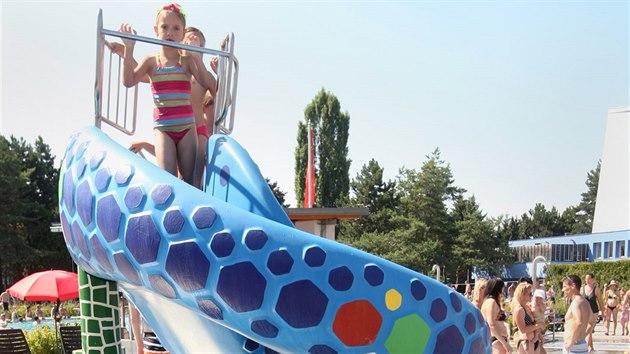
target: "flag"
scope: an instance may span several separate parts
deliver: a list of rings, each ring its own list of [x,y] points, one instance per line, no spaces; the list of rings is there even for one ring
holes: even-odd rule
[[[315,176],[314,157],[315,153],[314,138],[313,128],[310,126],[308,133],[308,158],[305,179],[304,200],[303,204],[305,208],[312,208],[315,202]]]

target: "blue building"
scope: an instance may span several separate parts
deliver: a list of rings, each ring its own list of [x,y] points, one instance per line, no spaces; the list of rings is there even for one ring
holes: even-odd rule
[[[523,276],[531,276],[531,269],[532,261],[537,257],[542,255],[551,264],[602,261],[613,261],[623,259],[630,259],[627,252],[630,248],[630,230],[619,231],[563,236],[550,237],[511,241],[509,244],[511,251],[515,254],[516,260],[514,264],[507,268],[503,278],[508,280],[517,279]],[[538,277],[544,277],[544,267],[537,267]]]

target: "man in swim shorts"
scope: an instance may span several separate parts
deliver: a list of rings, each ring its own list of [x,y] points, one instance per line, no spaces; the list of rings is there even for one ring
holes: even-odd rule
[[[576,275],[569,275],[563,279],[563,286],[562,290],[566,298],[571,300],[565,316],[564,344],[563,351],[564,354],[588,354],[588,346],[586,340],[586,330],[591,317],[591,311],[589,303],[580,295],[581,283],[580,277]]]

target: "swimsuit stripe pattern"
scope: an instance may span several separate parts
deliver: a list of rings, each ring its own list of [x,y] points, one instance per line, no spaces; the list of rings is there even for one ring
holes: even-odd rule
[[[166,67],[161,65],[160,60],[158,55],[157,60],[158,64],[151,78],[151,86],[155,105],[154,114],[154,127],[162,131],[180,132],[190,128],[194,125],[194,117],[190,100],[191,92],[190,78],[179,63],[174,66]]]

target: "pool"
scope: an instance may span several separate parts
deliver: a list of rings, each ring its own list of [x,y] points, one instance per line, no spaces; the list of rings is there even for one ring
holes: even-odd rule
[[[27,320],[19,322],[9,322],[7,328],[18,329],[22,329],[26,331],[31,331],[38,327],[47,326],[54,329],[54,323],[51,318],[47,318],[43,320],[38,324],[32,320]],[[73,317],[71,318],[63,319],[60,323],[63,325],[73,325],[77,324],[78,325],[80,321],[80,317]]]

